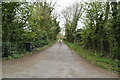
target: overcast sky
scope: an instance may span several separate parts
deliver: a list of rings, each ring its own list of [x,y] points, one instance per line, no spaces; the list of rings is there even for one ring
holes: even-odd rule
[[[55,14],[61,15],[61,12],[63,10],[68,6],[74,3],[75,2],[79,2],[83,0],[52,0],[52,2],[55,3],[56,1],[56,5],[54,13]],[[60,18],[62,17],[60,16],[58,19],[59,22],[60,20],[60,24],[59,24],[61,28],[64,28],[64,20]],[[80,28],[84,25],[80,22],[79,21],[78,28]],[[51,1],[51,0],[47,0],[50,1]],[[84,1],[85,1],[86,0],[84,0]]]

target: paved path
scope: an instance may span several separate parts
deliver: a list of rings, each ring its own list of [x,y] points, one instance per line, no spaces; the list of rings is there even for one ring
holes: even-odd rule
[[[57,42],[56,44],[55,44],[51,47],[43,51],[34,53],[33,55],[29,55],[24,57],[20,59],[15,60],[6,62],[3,63],[3,77],[6,78],[114,78],[118,76],[114,74],[112,74],[102,69],[97,67],[96,66],[91,64],[84,59],[80,57],[80,56],[70,49],[69,50],[68,46],[63,43],[61,44]]]

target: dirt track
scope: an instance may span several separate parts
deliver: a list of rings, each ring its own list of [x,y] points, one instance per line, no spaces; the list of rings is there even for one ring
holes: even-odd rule
[[[117,78],[118,76],[114,74],[111,74],[111,73],[104,70],[95,66],[96,65],[91,64],[84,59],[80,57],[80,56],[70,49],[63,43],[61,44],[57,42],[56,44],[55,44],[51,47],[43,51],[35,53],[31,55],[26,56],[20,59],[15,60],[11,61],[3,62],[3,77],[6,78]]]

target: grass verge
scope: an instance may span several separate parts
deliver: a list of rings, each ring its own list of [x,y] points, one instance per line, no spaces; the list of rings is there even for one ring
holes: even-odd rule
[[[79,55],[86,59],[93,64],[97,65],[97,66],[112,72],[119,72],[120,70],[120,68],[118,66],[118,60],[114,60],[103,57],[102,58],[100,53],[99,53],[84,49],[79,46],[75,45],[77,44],[71,43],[64,41],[64,43],[68,45],[71,49],[75,50]]]
[[[51,46],[58,41],[57,40],[49,42],[49,44],[44,46],[45,47],[36,48],[31,52],[27,52],[24,54],[14,54],[14,56],[9,56],[1,59],[4,61],[8,60],[12,60],[23,57],[27,55],[29,55],[33,54],[34,51],[41,51]]]

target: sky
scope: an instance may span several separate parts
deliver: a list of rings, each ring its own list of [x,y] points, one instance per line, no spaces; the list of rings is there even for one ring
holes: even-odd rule
[[[68,6],[74,3],[75,2],[80,2],[82,0],[52,0],[52,2],[55,3],[56,1],[56,4],[55,9],[53,14],[61,15],[61,11],[63,10]],[[65,34],[64,29],[65,31],[64,22],[64,21],[61,17],[61,16],[56,20],[60,21],[59,27],[60,25],[61,29],[62,27],[63,29],[62,33]],[[83,25],[80,21],[78,24],[78,28],[81,28]],[[50,1],[51,1],[51,0],[47,0]]]

